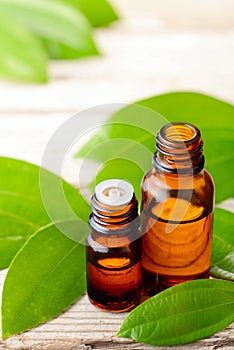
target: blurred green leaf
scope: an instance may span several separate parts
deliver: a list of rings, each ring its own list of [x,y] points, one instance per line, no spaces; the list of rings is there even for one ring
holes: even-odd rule
[[[92,26],[96,27],[100,27],[108,25],[113,22],[117,20],[118,20],[118,16],[114,9],[113,8],[109,3],[108,1],[104,0],[68,0],[69,4],[71,4],[75,7],[81,10],[88,19],[92,25]]]
[[[23,247],[21,251],[17,254],[12,263],[7,274],[3,289],[2,306],[2,336],[4,340],[11,335],[24,331],[52,318],[59,314],[84,293],[86,287],[85,274],[85,246],[76,243],[67,238],[53,225],[50,225],[38,231]]]
[[[234,214],[225,210],[216,207],[215,213],[215,217],[213,231],[212,251],[212,255],[211,274],[216,277],[234,281],[234,228],[233,224],[234,220]]]
[[[49,224],[51,220],[47,213],[44,201],[48,202],[46,196],[41,197],[40,174],[42,169],[34,165],[18,160],[0,157],[0,255],[0,269],[6,268],[9,264],[19,249],[36,230]],[[43,178],[44,190],[51,199],[54,210],[55,221],[72,219],[72,213],[70,214],[69,210],[62,205],[62,200],[56,200],[58,195],[58,185],[62,184],[63,194],[71,209],[83,220],[87,222],[90,210],[89,207],[77,190],[65,182],[59,177],[43,169]]]
[[[86,49],[82,49],[80,48],[76,49],[64,44],[59,44],[61,43],[50,41],[46,41],[45,39],[45,44],[48,51],[51,59],[60,60],[65,60],[82,58],[88,56],[92,56],[99,55],[99,52],[96,47],[93,41],[89,43]]]
[[[43,83],[47,81],[47,70],[46,66],[48,60],[46,52],[39,39],[34,36],[16,17],[8,14],[1,10],[0,11],[0,75],[5,78],[28,82],[36,82]]]
[[[119,18],[110,4],[105,0],[60,0],[63,2],[74,7],[77,11],[81,11],[88,20],[93,27],[99,27],[106,26]],[[67,45],[56,42],[50,41],[46,41],[46,45],[49,52],[51,58],[56,59],[72,59],[81,58],[87,55],[87,50],[82,50],[79,48],[70,47]],[[90,55],[98,55],[99,53],[92,40],[89,44],[92,49],[90,51]],[[58,1],[54,0],[52,1]]]
[[[48,45],[49,52],[53,58],[62,58],[64,53],[65,48],[69,48],[71,51],[79,53],[79,57],[82,56],[96,54],[97,52],[92,36],[92,31],[89,23],[82,13],[70,6],[59,1],[37,0],[0,0],[0,10],[16,16],[35,34],[46,41],[53,42]]]

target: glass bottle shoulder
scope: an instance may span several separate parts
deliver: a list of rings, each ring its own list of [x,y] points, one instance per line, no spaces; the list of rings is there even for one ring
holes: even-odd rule
[[[181,175],[175,174],[158,172],[155,168],[151,168],[146,174],[143,178],[141,186],[143,190],[148,190],[156,188],[160,188],[165,190],[176,189],[181,188],[179,189],[184,189],[193,187],[194,188],[198,188],[204,186],[208,186],[206,190],[214,191],[214,183],[212,177],[207,170],[203,170],[197,174],[193,175],[183,174],[179,174]]]
[[[147,173],[143,179],[141,187],[142,195],[142,204],[143,208],[154,199],[154,201],[158,203],[163,202],[172,197],[175,198],[187,198],[190,202],[202,207],[206,208],[206,212],[213,211],[214,191],[214,184],[213,180],[211,176],[206,170],[202,170],[202,171],[195,175],[191,175],[185,174],[181,175],[166,173],[158,172],[155,168],[151,168]]]

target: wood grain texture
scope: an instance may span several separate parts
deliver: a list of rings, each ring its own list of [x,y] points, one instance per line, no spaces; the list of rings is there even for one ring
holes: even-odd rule
[[[0,81],[0,155],[23,159],[40,165],[46,145],[57,128],[74,114],[90,107],[106,103],[129,103],[135,100],[174,90],[189,90],[203,92],[234,103],[234,23],[233,0],[144,0],[112,0],[124,19],[110,28],[96,30],[95,37],[104,56],[85,60],[66,62],[51,62],[50,67],[51,80],[48,85],[23,85]],[[0,350],[30,350],[45,349],[49,350],[68,349],[98,350],[105,349],[132,350],[175,349],[213,350],[218,349],[230,350],[234,348],[234,325],[209,338],[188,345],[172,347],[153,347],[114,337],[126,315],[105,313],[94,308],[88,301],[87,296],[84,296],[67,311],[55,319],[34,329],[0,343]],[[76,175],[81,163],[69,156],[65,164],[62,175],[70,182],[77,185]],[[234,211],[234,199],[222,203],[223,208]],[[0,276],[0,287],[2,285],[7,271],[1,271]],[[103,116],[98,116],[100,123],[104,121]],[[83,125],[88,120],[80,118]]]

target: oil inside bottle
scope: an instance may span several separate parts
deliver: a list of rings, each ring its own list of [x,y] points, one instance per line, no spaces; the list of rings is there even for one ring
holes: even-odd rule
[[[141,264],[139,260],[141,242],[137,241],[127,244],[124,247],[108,248],[104,251],[104,246],[98,248],[89,236],[88,247],[88,259],[87,268],[89,272],[88,289],[89,297],[92,303],[98,307],[108,311],[121,312],[129,310],[138,304],[140,299],[142,282],[142,277]]]
[[[213,213],[207,214],[203,208],[185,200],[180,198],[175,198],[171,197],[163,203],[151,205],[144,213],[144,221],[145,225],[144,230],[142,259],[143,275],[143,283],[145,292],[152,295],[176,284],[184,282],[193,279],[209,277],[211,246],[212,219]],[[182,220],[175,220],[184,213]]]

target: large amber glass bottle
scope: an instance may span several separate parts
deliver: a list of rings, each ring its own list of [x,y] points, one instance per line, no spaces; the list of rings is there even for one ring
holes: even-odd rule
[[[90,217],[90,223],[91,231],[87,239],[87,290],[90,301],[96,306],[106,311],[119,312],[130,310],[139,303],[141,294],[142,282],[141,255],[141,246],[142,241],[140,233],[140,222],[138,214],[138,202],[134,194],[132,186],[128,182],[116,179],[112,179],[100,183],[96,188],[95,193],[91,201],[92,209],[92,213]]]
[[[143,284],[146,294],[152,295],[164,289],[179,283],[194,279],[209,277],[211,253],[212,222],[214,195],[214,186],[212,178],[204,168],[203,143],[200,132],[195,126],[183,123],[173,123],[166,125],[161,129],[156,138],[157,150],[153,158],[153,167],[144,177],[142,183],[142,214],[143,220],[142,224],[143,236],[142,261],[143,273]]]

